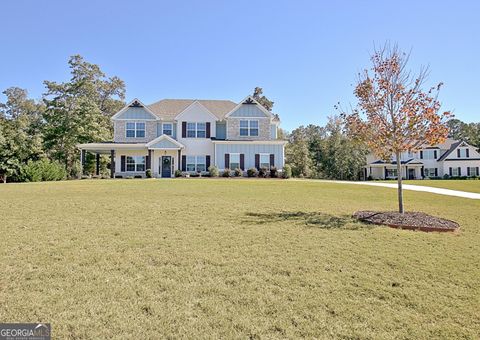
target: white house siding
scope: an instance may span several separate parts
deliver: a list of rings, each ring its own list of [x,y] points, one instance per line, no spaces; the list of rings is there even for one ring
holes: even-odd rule
[[[174,139],[177,139],[177,123],[172,121],[171,122],[165,121],[163,122],[158,122],[157,125],[157,137],[161,136],[163,133],[163,124],[172,124],[172,136],[170,136]]]
[[[225,153],[235,153],[244,154],[245,160],[245,170],[250,168],[255,167],[255,154],[265,153],[268,154],[274,154],[274,164],[277,169],[282,169],[284,165],[284,159],[283,144],[229,144],[231,143],[225,144],[218,143],[216,146],[215,160],[215,164],[219,169],[223,170],[225,167]]]
[[[385,179],[385,167],[388,169],[396,169],[396,165],[394,164],[386,164],[388,165],[367,166],[367,177],[370,176],[374,179]],[[403,178],[407,178],[408,170],[408,169],[412,169],[415,171],[414,175],[416,179],[418,179],[422,178],[421,175],[421,166],[415,165],[410,165],[410,167],[407,163],[407,165],[402,165],[401,170],[402,179]]]
[[[152,166],[151,170],[154,177],[160,177],[161,175],[161,157],[164,156],[171,156],[173,161],[171,174],[173,178],[175,170],[179,169],[179,167],[178,150],[153,150],[152,153]]]
[[[216,118],[199,103],[194,103],[177,117],[177,130],[176,135],[179,142],[185,146],[185,148],[182,152],[182,155],[209,155],[213,156],[213,150],[214,152],[213,144],[210,138],[187,138],[182,137],[182,122],[191,122],[210,123],[210,137],[216,137],[216,130],[215,126]]]
[[[480,160],[453,160],[451,161],[447,160],[442,162],[443,164],[443,174],[445,174],[449,175],[450,171],[449,169],[450,167],[455,168],[460,168],[461,172],[460,176],[467,176],[467,168],[470,167],[480,167]]]
[[[115,175],[128,176],[134,176],[138,175],[145,176],[145,172],[122,172],[121,169],[121,156],[145,156],[145,158],[148,154],[146,147],[145,150],[117,150],[115,153]]]

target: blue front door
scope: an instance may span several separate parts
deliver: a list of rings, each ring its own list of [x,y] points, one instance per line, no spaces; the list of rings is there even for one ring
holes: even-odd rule
[[[171,156],[162,156],[161,165],[162,163],[161,172],[161,177],[171,177]]]

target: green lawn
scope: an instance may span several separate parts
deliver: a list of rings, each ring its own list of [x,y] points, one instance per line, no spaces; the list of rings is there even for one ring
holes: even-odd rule
[[[406,209],[423,211],[458,221],[463,228],[459,234],[415,232],[363,225],[352,221],[349,216],[357,209],[396,209],[396,190],[385,188],[320,182],[269,180],[180,179],[176,180],[102,180],[0,185],[1,230],[0,247],[0,321],[5,322],[51,322],[55,339],[208,338],[294,338],[393,339],[480,338],[480,230],[478,201],[405,190]]]
[[[410,184],[424,186],[428,186],[448,189],[455,190],[465,191],[469,192],[480,193],[480,180],[407,180],[403,182],[406,184]]]

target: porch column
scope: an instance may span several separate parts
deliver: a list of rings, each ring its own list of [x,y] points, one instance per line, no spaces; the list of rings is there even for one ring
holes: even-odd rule
[[[85,170],[86,154],[86,150],[82,149],[81,152],[81,174],[83,175],[85,174]]]
[[[111,150],[110,153],[110,177],[113,178],[114,178],[115,170],[115,150]]]
[[[181,170],[181,159],[182,161],[181,153],[181,149],[179,149],[178,152],[178,159],[177,164],[178,170]]]
[[[152,167],[152,151],[150,148],[148,151],[148,155],[146,167],[147,171],[149,168],[151,171]]]
[[[98,176],[100,173],[100,154],[98,153],[96,153],[96,175]]]

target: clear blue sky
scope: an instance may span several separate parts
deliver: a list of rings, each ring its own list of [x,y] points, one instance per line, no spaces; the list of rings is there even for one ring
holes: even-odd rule
[[[432,84],[442,80],[445,84],[440,96],[444,110],[454,110],[457,118],[467,121],[480,121],[479,99],[480,95],[480,1],[229,1],[47,1],[5,0],[0,2],[0,90],[15,85],[27,89],[32,97],[40,98],[44,91],[43,80],[65,81],[69,78],[67,60],[70,55],[80,54],[91,62],[99,64],[108,75],[117,75],[126,82],[127,100],[137,97],[147,104],[163,98],[193,98],[241,100],[257,86],[263,87],[266,95],[275,102],[274,111],[280,114],[283,127],[290,130],[302,124],[324,124],[327,116],[335,113],[333,106],[339,101],[346,105],[354,101],[352,91],[357,72],[369,65],[369,55],[374,45],[389,41],[398,43],[402,49],[412,50],[411,65],[414,70],[422,64],[431,66],[430,80]]]

